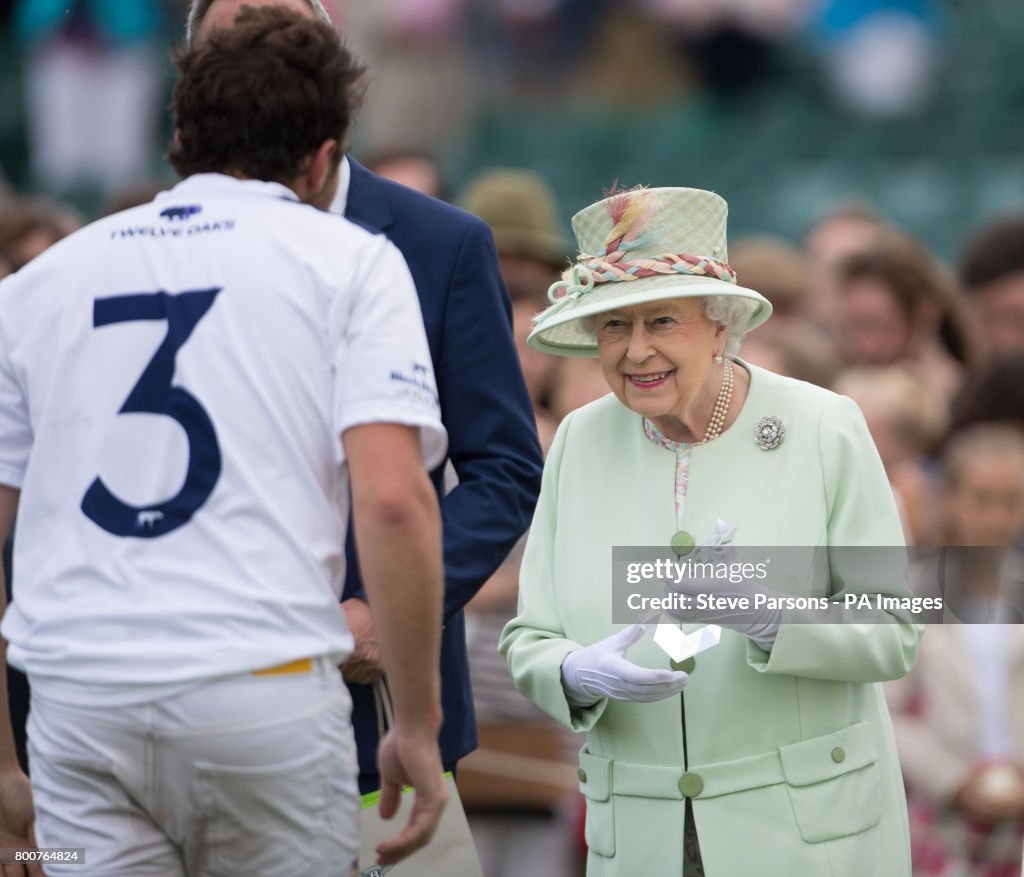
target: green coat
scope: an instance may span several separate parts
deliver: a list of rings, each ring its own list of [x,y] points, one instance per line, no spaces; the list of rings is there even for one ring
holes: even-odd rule
[[[587,799],[588,877],[681,877],[683,870],[684,787],[691,794],[696,825],[707,877],[908,877],[910,870],[907,816],[900,768],[880,682],[905,675],[913,663],[922,629],[905,615],[888,624],[783,624],[770,655],[736,632],[723,630],[720,644],[698,656],[685,693],[650,705],[604,700],[587,709],[569,709],[561,684],[560,667],[567,653],[622,628],[611,623],[611,546],[666,545],[675,532],[674,455],[646,438],[640,417],[608,395],[565,418],[554,440],[522,566],[519,611],[503,632],[501,648],[519,690],[562,724],[588,733],[581,757],[581,789]],[[751,388],[737,421],[718,440],[692,450],[685,526],[699,543],[713,535],[716,518],[737,529],[736,544],[749,546],[902,545],[902,531],[890,487],[863,418],[852,400],[751,366]],[[841,586],[833,569],[821,586],[826,592],[908,594],[905,581],[848,571]],[[781,418],[787,432],[780,446],[765,452],[754,441],[755,427],[766,414]],[[647,637],[630,651],[629,658],[647,667],[668,668],[670,659]],[[786,591],[786,584],[768,580],[766,586]]]

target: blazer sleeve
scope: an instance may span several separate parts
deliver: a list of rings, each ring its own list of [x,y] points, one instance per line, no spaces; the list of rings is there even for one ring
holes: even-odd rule
[[[582,646],[565,635],[558,606],[553,560],[557,530],[559,469],[572,418],[571,413],[558,428],[545,464],[540,497],[521,563],[518,614],[504,627],[499,646],[518,690],[559,723],[575,731],[589,731],[600,718],[608,704],[607,697],[584,709],[569,707],[561,681],[561,667],[566,655]]]
[[[444,335],[435,367],[444,424],[449,434],[449,455],[460,483],[441,500],[446,578],[444,612],[446,619],[461,610],[499,566],[528,527],[537,500],[543,463],[532,407],[513,340],[510,307],[499,272],[496,252],[490,230],[480,221],[470,225],[454,267],[444,319]]]
[[[830,599],[841,601],[847,594],[868,595],[875,608],[844,610],[842,623],[795,623],[802,613],[784,609],[780,629],[770,654],[748,640],[748,663],[759,672],[797,675],[826,680],[866,683],[896,679],[907,673],[913,664],[922,630],[908,610],[877,608],[876,596],[911,597],[902,529],[891,489],[881,461],[859,408],[847,397],[835,396],[823,407],[818,430],[820,462],[828,516],[826,530],[829,549]]]

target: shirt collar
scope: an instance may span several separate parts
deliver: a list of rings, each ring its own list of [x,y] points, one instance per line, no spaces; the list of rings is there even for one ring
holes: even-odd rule
[[[340,163],[339,170],[339,178],[337,192],[328,212],[344,215],[346,210],[351,176],[351,167],[347,156],[343,156]]]
[[[171,189],[157,195],[156,200],[178,199],[183,196],[193,197],[214,194],[235,195],[249,195],[280,198],[298,202],[300,200],[294,191],[280,183],[248,179],[238,179],[228,175],[213,173],[194,174],[183,180]]]

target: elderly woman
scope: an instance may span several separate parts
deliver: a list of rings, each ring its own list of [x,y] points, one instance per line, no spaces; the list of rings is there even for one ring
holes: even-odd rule
[[[565,418],[554,440],[521,572],[519,614],[505,627],[501,646],[519,690],[565,726],[588,733],[578,772],[587,804],[588,877],[678,877],[699,873],[713,877],[810,875],[900,877],[910,873],[906,807],[890,722],[879,682],[905,675],[914,659],[921,629],[897,612],[878,624],[790,624],[789,610],[760,610],[723,617],[721,642],[684,664],[673,664],[640,627],[612,624],[612,546],[673,546],[678,553],[716,538],[727,524],[737,546],[902,546],[901,526],[885,474],[858,408],[847,398],[745,364],[735,356],[744,333],[769,318],[770,304],[758,293],[738,286],[726,259],[726,202],[710,192],[672,188],[621,192],[583,210],[572,222],[583,256],[551,294],[554,304],[538,317],[529,343],[554,355],[597,356],[612,393]],[[907,594],[906,581],[828,567],[819,594]],[[793,581],[767,581],[775,591],[795,591]]]

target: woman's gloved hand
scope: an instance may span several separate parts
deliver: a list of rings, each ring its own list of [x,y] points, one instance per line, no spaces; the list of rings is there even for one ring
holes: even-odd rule
[[[774,592],[755,584],[754,580],[745,578],[738,582],[714,582],[710,588],[707,580],[684,578],[678,581],[663,582],[665,595],[681,594],[688,598],[688,608],[670,609],[668,614],[680,621],[717,625],[745,634],[763,651],[772,651],[781,620],[780,602]],[[731,545],[736,529],[730,529],[724,521],[717,520],[714,538],[695,549],[688,558],[695,562],[730,563],[736,559],[736,547]],[[698,599],[703,597],[707,602],[702,605]]]
[[[667,609],[669,615],[682,622],[713,624],[746,634],[760,649],[771,652],[781,623],[781,611],[776,594],[768,589],[754,587],[751,582],[729,583],[716,584],[711,592],[706,583],[684,580],[677,583],[665,583],[665,595],[675,592],[688,596],[694,609]],[[714,596],[714,604],[697,609],[697,600],[701,595]],[[758,602],[758,595],[769,598],[762,602]]]
[[[569,703],[574,707],[589,707],[604,697],[633,702],[655,702],[677,694],[688,684],[688,675],[682,671],[658,670],[641,667],[626,659],[625,654],[645,634],[645,625],[636,623],[605,639],[569,653],[561,665],[562,683]]]

